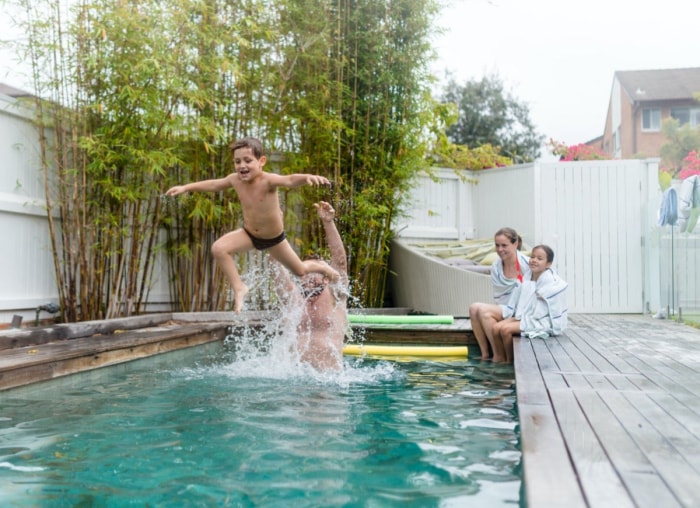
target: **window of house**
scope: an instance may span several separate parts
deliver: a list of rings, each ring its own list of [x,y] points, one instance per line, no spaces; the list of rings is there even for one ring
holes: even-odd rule
[[[661,110],[658,108],[646,108],[642,110],[642,131],[659,131],[661,126]]]
[[[693,127],[696,127],[700,125],[700,108],[691,108],[687,107],[685,108],[671,108],[671,117],[679,121],[680,125],[689,124]]]
[[[691,108],[690,113],[690,124],[695,127],[700,126],[700,108]]]
[[[621,146],[620,133],[621,135],[620,128],[621,127],[618,127],[613,134],[613,141],[614,152],[617,156],[619,153]]]

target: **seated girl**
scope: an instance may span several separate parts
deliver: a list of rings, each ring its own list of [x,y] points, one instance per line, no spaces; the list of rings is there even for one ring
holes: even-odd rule
[[[524,281],[518,290],[513,293],[509,302],[504,309],[504,319],[494,324],[493,331],[494,362],[513,362],[513,335],[520,335],[532,338],[543,338],[560,334],[567,326],[567,316],[566,291],[568,284],[559,277],[551,267],[554,257],[554,252],[548,245],[538,245],[532,249],[529,264],[531,275],[530,281]]]

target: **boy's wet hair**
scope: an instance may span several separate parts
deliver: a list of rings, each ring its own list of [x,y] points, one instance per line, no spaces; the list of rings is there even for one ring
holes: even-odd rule
[[[536,249],[540,249],[544,251],[546,255],[546,259],[548,263],[552,263],[554,258],[554,253],[552,248],[547,245],[543,244],[539,244],[532,248],[530,252],[534,252]]]
[[[262,143],[259,139],[252,137],[245,137],[235,141],[230,144],[229,147],[232,153],[239,149],[244,148],[249,148],[257,159],[261,158],[264,154]]]

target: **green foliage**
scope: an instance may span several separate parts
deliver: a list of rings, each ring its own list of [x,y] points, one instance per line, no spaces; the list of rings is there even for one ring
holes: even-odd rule
[[[462,85],[450,78],[443,91],[442,102],[456,104],[459,114],[457,122],[447,127],[447,134],[451,141],[457,144],[464,145],[471,149],[488,144],[500,148],[500,152],[517,163],[532,161],[539,156],[543,136],[538,134],[530,118],[529,106],[521,102],[505,89],[503,81],[495,74],[478,80],[471,80]]]
[[[457,145],[449,143],[440,150],[433,153],[435,164],[436,166],[458,169],[479,170],[512,165],[513,161],[509,158],[501,155],[499,149],[489,144],[482,145],[473,149],[462,145]]]
[[[665,171],[674,174],[678,173],[682,168],[684,159],[691,151],[700,151],[700,128],[693,127],[689,124],[680,126],[679,121],[675,119],[669,118],[662,123],[662,133],[667,141],[660,149],[661,165]]]
[[[172,295],[182,310],[215,310],[225,308],[225,279],[212,263],[209,247],[219,235],[240,226],[238,202],[226,193],[161,200],[161,193],[175,183],[221,177],[232,170],[226,145],[233,139],[246,135],[261,137],[271,157],[268,169],[284,172],[311,172],[326,175],[334,182],[332,195],[322,195],[312,188],[291,192],[284,197],[287,226],[293,245],[318,246],[325,244],[310,204],[320,198],[331,200],[339,213],[340,229],[348,248],[351,280],[364,305],[380,306],[384,295],[391,220],[414,174],[424,163],[425,135],[434,119],[428,95],[431,22],[438,6],[434,0],[400,0],[390,3],[368,0],[333,2],[318,0],[250,0],[240,3],[211,0],[139,1],[100,0],[78,4],[70,11],[59,0],[21,0],[27,14],[28,52],[32,59],[37,95],[42,127],[49,138],[43,145],[49,208],[62,220],[52,225],[56,268],[65,320],[94,319],[142,311],[159,243],[159,232],[164,229],[172,282]]]
[[[500,149],[489,144],[478,146],[472,149],[467,146],[454,144],[447,138],[446,129],[457,121],[458,115],[456,105],[451,103],[440,103],[434,101],[432,113],[434,118],[429,124],[433,129],[430,136],[434,141],[428,152],[429,164],[437,166],[458,169],[478,170],[505,166],[513,164],[513,160],[501,154]]]

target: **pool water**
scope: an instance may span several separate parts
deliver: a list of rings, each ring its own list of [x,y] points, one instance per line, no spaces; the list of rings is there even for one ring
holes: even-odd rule
[[[520,459],[512,366],[494,365],[474,360],[393,362],[346,357],[343,372],[321,374],[269,354],[237,359],[220,344],[160,356],[19,389],[0,393],[0,506],[197,506],[288,507],[345,506],[488,507],[520,504]]]

